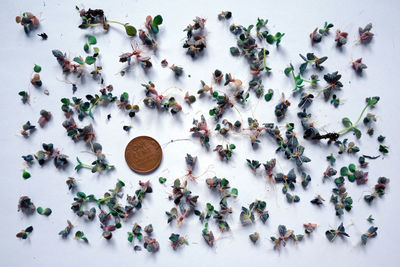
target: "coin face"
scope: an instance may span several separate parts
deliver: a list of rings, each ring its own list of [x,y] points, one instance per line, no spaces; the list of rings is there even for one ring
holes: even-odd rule
[[[138,136],[130,141],[127,146],[125,150],[125,158],[128,165],[133,171],[140,173],[148,173],[154,170],[158,167],[161,162],[162,158],[162,151],[161,147],[158,142],[154,139],[148,136]]]

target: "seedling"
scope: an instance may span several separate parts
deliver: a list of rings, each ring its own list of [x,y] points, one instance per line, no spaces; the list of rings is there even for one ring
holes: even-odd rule
[[[80,17],[82,18],[82,22],[78,27],[82,29],[86,29],[90,27],[102,26],[104,30],[108,31],[111,23],[122,25],[125,29],[127,35],[130,36],[135,36],[137,32],[136,28],[131,25],[128,24],[130,23],[123,23],[116,21],[106,19],[105,15],[103,10],[99,9],[93,9],[95,10],[90,9],[86,11],[85,9],[79,9],[77,6],[76,9],[79,13]]]

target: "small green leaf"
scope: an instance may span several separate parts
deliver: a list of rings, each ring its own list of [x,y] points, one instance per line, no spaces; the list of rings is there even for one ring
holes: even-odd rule
[[[99,53],[99,48],[98,47],[94,47],[93,49],[95,53]]]
[[[22,176],[24,179],[27,179],[31,177],[31,174],[28,172],[24,170]]]
[[[72,60],[80,64],[81,65],[85,64],[84,63],[81,57],[76,57]]]
[[[359,138],[360,140],[361,135],[362,135],[361,131],[356,128],[354,128],[352,129],[358,140]]]
[[[163,184],[168,180],[164,177],[159,177],[159,181],[162,185]]]
[[[342,167],[340,171],[340,174],[343,176],[347,176],[349,171],[347,167]]]
[[[162,24],[163,20],[162,16],[160,15],[156,15],[158,16],[155,16],[153,20],[153,24],[157,25],[157,26]]]
[[[97,43],[97,41],[95,37],[96,36],[89,35],[88,38],[88,43],[91,45],[93,45]]]
[[[151,28],[154,34],[157,34],[159,31],[159,29],[157,25],[151,25]]]
[[[268,35],[266,39],[266,40],[269,44],[273,44],[275,40],[275,37],[272,35]]]
[[[83,48],[85,52],[88,52],[89,51],[89,47],[88,43],[85,43]]]
[[[234,188],[232,188],[231,193],[232,196],[237,197],[238,195],[238,189]]]
[[[349,127],[352,126],[352,123],[349,118],[346,117],[342,119],[342,122],[345,127]]]
[[[138,33],[137,32],[136,28],[130,25],[125,25],[125,29],[128,36],[134,36]]]
[[[33,69],[34,69],[35,72],[38,73],[41,71],[41,66],[35,64]]]
[[[85,63],[89,65],[92,65],[96,60],[97,59],[91,56],[87,56],[85,60]]]
[[[237,147],[233,144],[230,144],[229,147],[231,150],[235,149]]]
[[[83,192],[78,192],[77,195],[78,197],[86,199],[86,194]]]

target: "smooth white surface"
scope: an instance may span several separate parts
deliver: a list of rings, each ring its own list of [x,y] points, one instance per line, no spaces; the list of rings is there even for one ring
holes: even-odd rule
[[[241,266],[250,264],[257,266],[397,266],[400,259],[398,224],[399,183],[396,170],[399,161],[397,135],[399,130],[398,101],[399,24],[400,4],[395,1],[156,1],[12,1],[1,1],[2,45],[0,49],[2,85],[1,177],[0,181],[2,209],[0,237],[1,266],[125,266],[132,265],[163,266]],[[296,66],[301,62],[298,53],[315,52],[317,56],[328,56],[323,73],[337,70],[342,74],[343,90],[338,94],[344,101],[337,110],[319,95],[309,109],[319,129],[333,131],[341,129],[341,117],[346,116],[355,121],[365,103],[365,97],[378,95],[382,98],[376,109],[375,136],[369,137],[362,125],[363,138],[355,143],[361,147],[361,154],[378,155],[376,136],[384,134],[391,151],[384,159],[370,160],[368,184],[360,186],[348,183],[347,188],[354,200],[353,211],[344,213],[343,219],[336,218],[333,204],[329,203],[333,181],[322,183],[322,174],[328,165],[325,157],[338,148],[321,144],[315,145],[300,138],[300,142],[306,147],[305,154],[313,160],[304,167],[313,179],[308,189],[304,191],[298,181],[295,192],[302,198],[298,204],[288,204],[281,190],[281,184],[273,185],[260,174],[255,176],[246,165],[245,158],[257,159],[263,162],[274,157],[279,161],[275,171],[288,172],[295,164],[274,153],[276,145],[270,137],[264,135],[259,149],[252,149],[248,137],[239,135],[228,138],[238,147],[229,163],[219,161],[216,152],[207,152],[189,132],[192,120],[204,113],[211,128],[215,125],[207,112],[215,103],[207,97],[200,99],[190,107],[183,102],[183,93],[175,89],[169,90],[183,105],[183,112],[177,116],[148,109],[141,104],[141,110],[133,120],[113,106],[95,109],[93,123],[98,140],[111,163],[116,165],[115,171],[98,175],[86,170],[76,173],[73,168],[76,155],[86,162],[93,159],[82,142],[75,143],[69,138],[61,124],[64,119],[59,99],[72,96],[71,85],[62,82],[61,68],[51,53],[52,48],[65,51],[72,57],[85,54],[82,48],[87,34],[93,34],[97,37],[106,84],[113,84],[115,95],[127,91],[136,103],[142,103],[144,91],[140,84],[152,80],[160,92],[174,85],[194,94],[200,87],[200,80],[211,83],[211,73],[217,68],[247,82],[249,78],[247,61],[232,57],[228,49],[235,44],[235,37],[227,30],[231,22],[246,26],[256,23],[257,17],[269,19],[268,28],[273,32],[286,32],[279,49],[269,46],[268,64],[272,69],[272,74],[264,79],[265,87],[276,90],[273,99],[268,103],[251,95],[248,105],[243,108],[237,105],[245,124],[248,116],[253,116],[261,122],[276,122],[273,111],[282,91],[289,97],[294,82],[282,73],[289,61]],[[178,228],[175,223],[167,226],[165,212],[174,205],[167,199],[173,179],[184,176],[186,168],[184,158],[186,152],[198,156],[198,165],[195,169],[195,176],[203,173],[210,167],[212,171],[198,179],[198,183],[189,182],[189,189],[200,196],[198,206],[203,208],[208,201],[218,207],[219,197],[206,188],[205,179],[214,175],[227,178],[240,192],[237,200],[229,201],[234,211],[228,221],[232,228],[232,234],[221,235],[213,221],[209,226],[218,239],[214,248],[209,248],[201,236],[202,225],[194,215]],[[64,182],[69,175],[77,178],[79,190],[99,196],[112,187],[118,178],[126,182],[125,193],[133,194],[138,187],[138,181],[151,179],[154,191],[143,201],[143,209],[123,224],[123,228],[114,232],[111,241],[102,238],[98,220],[89,223],[69,210],[74,198]],[[152,58],[154,67],[147,75],[139,67],[122,78],[118,73],[123,65],[117,61],[121,53],[130,51],[130,41],[117,24],[106,34],[101,29],[82,30],[77,27],[81,21],[74,7],[82,4],[87,8],[103,8],[108,19],[131,23],[141,29],[147,15],[161,14],[165,18],[158,37],[159,51]],[[157,171],[147,176],[140,176],[130,171],[124,160],[124,149],[129,140],[138,135],[152,135],[162,144],[179,137],[192,140],[173,143],[164,148],[164,159]],[[36,163],[30,170],[32,177],[25,181],[20,176],[25,166],[20,156],[40,150],[42,142],[52,143],[70,157],[71,164],[65,171],[57,171],[51,162],[41,168]],[[207,47],[202,56],[193,61],[182,47],[185,28],[196,15],[207,18]],[[145,251],[135,253],[126,236],[135,221],[144,227],[148,222],[154,225],[154,236],[160,243],[160,251],[153,255]],[[312,235],[296,245],[291,242],[279,252],[273,250],[269,237],[277,234],[277,225],[283,224],[301,234],[305,222],[315,222],[320,226]],[[334,46],[334,31],[320,43],[311,48],[308,34],[316,27],[321,27],[325,21],[332,22],[336,28],[349,32],[349,43],[340,51]],[[240,207],[249,205],[255,198],[267,201],[270,217],[265,225],[259,221],[248,227],[242,227],[239,222]],[[29,195],[36,206],[51,207],[54,213],[48,218],[37,214],[28,217],[17,212],[18,197]],[[29,120],[36,124],[41,108],[51,111],[54,118],[42,129],[38,129],[28,140],[18,134],[22,124]],[[41,27],[28,37],[13,19],[24,11],[40,14]],[[373,187],[380,175],[391,179],[386,195],[369,206],[361,197]],[[329,243],[324,234],[327,229],[335,228],[343,221],[351,238]],[[374,41],[366,46],[357,44],[358,27],[373,22]],[[360,236],[371,225],[365,220],[371,213],[379,234],[364,247],[360,245]],[[302,137],[302,127],[296,115],[298,99],[290,96],[292,103],[286,119],[280,123],[295,122],[297,135]],[[172,232],[186,235],[191,244],[175,251],[170,247],[168,237]],[[29,82],[34,63],[42,66],[41,76],[45,86],[35,90]],[[161,68],[160,63],[163,58],[184,68],[186,74],[176,80],[170,70]],[[98,92],[100,86],[87,77],[84,84],[78,84],[77,96]],[[357,76],[351,68],[350,62],[360,57],[369,66],[362,77]],[[62,240],[57,233],[66,226],[67,218],[76,226],[68,240]],[[27,241],[18,240],[14,234],[32,224],[35,229]],[[337,158],[336,169],[357,161],[358,157],[346,155]],[[83,230],[90,241],[88,245],[72,239],[76,230]],[[233,18],[228,22],[218,21],[217,14],[222,10],[232,10]],[[23,105],[17,93],[27,89],[31,95],[31,105]],[[327,200],[321,209],[308,202],[319,193]],[[249,240],[248,235],[256,230],[262,235],[256,247]],[[241,117],[233,109],[226,114],[230,121]],[[42,42],[36,33],[47,32],[49,39]],[[212,136],[211,145],[222,144],[221,137]],[[166,186],[157,183],[160,175],[168,178]],[[134,126],[128,135],[121,128],[126,124]],[[110,112],[113,118],[107,123],[106,117]],[[49,97],[42,93],[44,89],[49,89]],[[87,118],[84,123],[93,122]]]

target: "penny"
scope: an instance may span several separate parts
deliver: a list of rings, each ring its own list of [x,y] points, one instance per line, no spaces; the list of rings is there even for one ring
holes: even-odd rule
[[[138,136],[131,140],[128,144],[125,150],[125,159],[129,167],[134,171],[140,173],[148,173],[153,171],[160,165],[162,158],[162,151],[161,147],[157,141],[151,137],[147,136]]]

